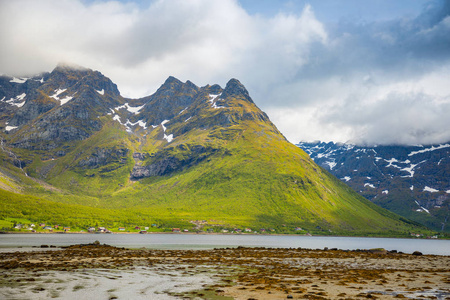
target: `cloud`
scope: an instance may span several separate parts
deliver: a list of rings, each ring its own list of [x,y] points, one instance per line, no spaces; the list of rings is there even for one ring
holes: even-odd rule
[[[398,18],[393,20],[367,23],[356,23],[343,22],[327,27],[328,43],[313,45],[309,62],[299,69],[295,77],[291,79],[287,85],[276,87],[269,98],[274,99],[277,95],[290,100],[283,101],[284,107],[270,106],[269,114],[280,128],[292,141],[321,139],[371,144],[395,144],[400,143],[413,144],[442,143],[450,140],[448,116],[450,112],[450,86],[447,81],[450,76],[450,7],[449,2],[437,1],[429,4],[417,18]],[[298,116],[297,127],[295,119],[284,116]],[[296,98],[289,97],[289,93],[297,94]]]
[[[448,123],[441,118],[449,115],[450,89],[447,81],[450,76],[450,7],[449,1],[429,1],[422,13],[414,18],[401,16],[394,19],[370,22],[341,20],[329,23],[316,17],[313,6],[307,5],[299,10],[268,15],[250,15],[237,0],[171,0],[158,0],[140,3],[111,1],[51,0],[18,0],[14,1],[0,1],[0,34],[2,41],[0,52],[0,72],[18,76],[52,70],[61,60],[99,70],[116,83],[124,96],[137,97],[153,93],[169,75],[201,85],[216,83],[223,85],[233,76],[245,84],[254,100],[292,142],[315,139],[372,143],[436,143],[450,140],[447,133]]]

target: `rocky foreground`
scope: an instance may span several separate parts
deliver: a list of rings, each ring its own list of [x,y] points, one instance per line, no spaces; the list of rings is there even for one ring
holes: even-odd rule
[[[450,256],[442,256],[398,253],[381,249],[345,251],[335,249],[315,250],[308,249],[234,248],[207,250],[181,250],[125,249],[96,243],[87,245],[75,245],[59,250],[43,250],[28,252],[0,253],[0,299],[45,299],[49,298],[72,299],[154,299],[356,299],[368,298],[383,299],[403,298],[426,299],[450,299]]]

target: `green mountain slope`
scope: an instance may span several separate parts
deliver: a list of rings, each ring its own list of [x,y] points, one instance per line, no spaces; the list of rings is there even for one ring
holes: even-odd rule
[[[304,151],[289,143],[252,100],[244,86],[237,80],[231,79],[223,90],[219,85],[199,87],[188,81],[184,83],[170,76],[154,95],[140,99],[123,99],[110,81],[97,72],[59,67],[47,76],[48,80],[36,88],[40,92],[37,98],[26,98],[25,104],[1,119],[5,121],[3,133],[2,170],[14,172],[16,188],[3,191],[2,210],[4,218],[27,216],[31,220],[68,222],[73,225],[88,226],[88,223],[102,223],[109,226],[158,223],[168,227],[180,226],[193,227],[197,220],[215,228],[272,228],[277,232],[290,232],[296,227],[324,234],[378,234],[398,235],[425,229],[369,202],[313,162]],[[69,101],[45,109],[34,118],[23,118],[23,110],[33,111],[42,106],[40,100],[64,88],[72,95]],[[33,213],[33,206],[39,206],[39,212]],[[7,123],[18,128],[7,130]],[[19,161],[22,169],[15,167]]]

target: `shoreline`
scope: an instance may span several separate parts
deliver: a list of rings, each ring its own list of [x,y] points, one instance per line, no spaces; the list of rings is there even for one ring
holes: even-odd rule
[[[227,233],[205,232],[149,232],[143,233],[144,235],[149,234],[163,234],[186,235],[222,235],[226,236],[231,235],[265,236],[291,236],[314,237],[337,237],[360,238],[374,238],[397,239],[411,239],[415,240],[419,239],[424,240],[450,240],[450,237],[429,238],[429,237],[412,237],[398,236],[400,237],[392,236],[384,236],[372,235],[368,236],[358,235],[327,235],[305,234],[291,233],[293,234],[285,233],[244,233],[246,232],[238,233]],[[139,232],[115,232],[107,233],[85,232],[24,232],[4,231],[0,231],[0,235],[3,234],[28,234],[32,235],[37,234],[78,234],[99,235],[122,234],[143,234]]]
[[[0,269],[4,275],[0,280],[0,294],[9,299],[27,290],[30,296],[76,299],[84,293],[96,293],[100,297],[108,293],[115,297],[129,293],[138,293],[129,296],[138,299],[144,290],[146,298],[159,299],[182,298],[186,297],[198,299],[302,299],[306,298],[321,299],[342,299],[367,298],[390,299],[423,295],[445,299],[450,296],[450,256],[410,254],[403,254],[379,249],[365,250],[324,250],[267,248],[263,247],[251,248],[244,247],[204,250],[183,250],[129,249],[102,245],[97,242],[92,244],[68,246],[60,250],[38,249],[42,251],[2,253],[0,257]],[[155,280],[169,288],[161,291],[149,288]],[[134,278],[146,278],[140,285]],[[112,292],[111,281],[116,285]],[[59,285],[56,278],[63,281]],[[130,285],[136,287],[130,291]],[[184,286],[181,290],[176,286]]]

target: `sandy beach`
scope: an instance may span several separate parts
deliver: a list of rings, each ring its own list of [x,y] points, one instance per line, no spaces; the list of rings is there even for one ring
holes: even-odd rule
[[[64,249],[7,252],[0,253],[0,298],[5,299],[243,299],[359,299],[367,298],[382,299],[412,298],[417,299],[450,299],[450,256],[443,256],[399,253],[385,251],[381,249],[348,251],[332,249],[327,250],[260,248],[232,248],[208,250],[173,250],[127,249],[97,244],[71,246]]]

